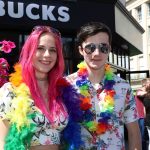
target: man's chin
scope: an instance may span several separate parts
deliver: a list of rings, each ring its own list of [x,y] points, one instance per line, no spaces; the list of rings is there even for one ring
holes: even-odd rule
[[[90,68],[94,70],[100,70],[104,68],[104,65],[91,65]]]

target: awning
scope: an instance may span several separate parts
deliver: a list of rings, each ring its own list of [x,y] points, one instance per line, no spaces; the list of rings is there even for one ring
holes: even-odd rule
[[[121,2],[118,1],[115,6],[115,31],[116,33],[115,37],[117,39],[115,40],[120,39],[119,44],[121,44],[122,48],[130,50],[129,51],[129,55],[132,56],[139,54],[141,54],[143,53],[142,36],[143,32],[144,34],[144,30],[140,25],[132,16],[121,3]]]

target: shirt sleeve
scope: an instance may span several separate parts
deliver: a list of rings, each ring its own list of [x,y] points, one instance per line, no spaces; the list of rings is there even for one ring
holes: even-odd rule
[[[127,124],[135,121],[138,120],[138,115],[136,106],[136,102],[132,91],[130,85],[128,89],[128,91],[127,89],[125,104],[124,118],[125,124]]]
[[[5,119],[6,118],[6,114],[11,110],[11,101],[13,97],[13,93],[11,91],[12,87],[10,83],[7,83],[3,85],[0,89],[0,119]]]

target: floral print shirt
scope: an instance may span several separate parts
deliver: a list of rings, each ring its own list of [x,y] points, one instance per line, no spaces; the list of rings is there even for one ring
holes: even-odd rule
[[[36,112],[36,114],[34,118],[30,120],[32,122],[36,124],[36,130],[31,142],[31,146],[40,145],[61,144],[60,143],[60,132],[66,127],[68,120],[67,118],[62,115],[58,117],[53,125],[51,125],[51,124],[44,114],[36,107],[33,100],[32,100],[30,105],[31,107],[32,112]],[[14,109],[12,106],[12,100],[15,95],[12,91],[11,89],[13,88],[11,84],[12,83],[7,83],[3,86],[1,87],[0,92],[0,119],[5,119],[7,113]]]
[[[89,131],[88,131],[86,127],[81,126],[81,133],[82,139],[84,142],[84,144],[81,150],[125,150],[124,131],[124,124],[127,124],[136,121],[138,118],[135,101],[132,92],[131,88],[128,82],[115,75],[114,76],[115,85],[113,87],[116,93],[114,98],[115,102],[114,110],[111,121],[110,119],[110,124],[114,127],[110,130],[105,132],[105,133],[98,136],[95,135]],[[104,102],[105,93],[103,91],[104,78],[101,84],[99,84],[91,85],[90,91],[92,103],[92,107],[91,110],[95,116],[95,120],[98,121],[101,108],[101,103]],[[78,79],[77,73],[75,73],[68,76],[67,75],[67,79],[70,83],[74,85],[78,92],[80,91],[76,85],[76,82]]]

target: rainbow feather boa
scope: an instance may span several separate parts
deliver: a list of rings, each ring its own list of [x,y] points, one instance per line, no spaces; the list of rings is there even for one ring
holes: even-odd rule
[[[18,63],[14,66],[15,72],[11,74],[10,75],[9,81],[14,85],[12,91],[13,92],[15,96],[12,100],[12,106],[16,109],[14,110],[13,110],[7,114],[5,119],[9,119],[10,121],[10,128],[6,137],[5,142],[4,149],[7,150],[27,150],[30,146],[32,138],[36,130],[36,125],[30,122],[30,120],[34,118],[37,112],[32,112],[32,110],[30,106],[31,100],[29,88],[23,83],[22,78],[22,72],[21,67]],[[62,134],[62,138],[65,142],[64,150],[78,150],[80,146],[81,144],[82,146],[81,133],[81,128],[79,122],[81,122],[83,114],[79,106],[80,104],[79,95],[78,95],[76,90],[63,78],[61,78],[57,83],[57,89],[59,94],[61,94],[57,96],[63,97],[62,98],[65,104],[69,114],[69,121],[66,128],[63,130]]]
[[[84,111],[84,117],[82,123],[86,128],[94,134],[99,135],[104,134],[107,130],[111,130],[112,126],[111,124],[110,126],[109,120],[111,119],[114,109],[114,99],[115,91],[113,90],[113,86],[115,83],[115,81],[113,79],[113,74],[111,70],[110,65],[106,64],[105,67],[105,77],[103,90],[106,94],[106,95],[103,102],[102,103],[102,108],[100,114],[100,118],[97,123],[97,121],[95,121],[93,112],[89,109],[92,107],[90,91],[91,83],[87,78],[88,78],[88,71],[87,71],[85,62],[82,62],[77,66],[79,69],[77,73],[78,73],[78,79],[76,83],[76,84],[79,88],[81,94],[80,98],[81,102],[80,107],[82,108],[80,109]]]
[[[37,112],[32,112],[31,107],[30,108],[31,102],[30,93],[28,87],[22,82],[21,73],[21,69],[20,65],[17,64],[15,67],[15,73],[10,74],[10,82],[11,82],[13,86],[12,91],[11,91],[14,95],[12,99],[12,108],[15,108],[6,114],[6,119],[10,120],[10,127],[7,135],[5,139],[5,143],[4,148],[6,150],[25,150],[29,148],[30,146],[32,137],[36,129],[36,125],[35,124],[30,122],[29,120],[35,117],[35,113]]]

